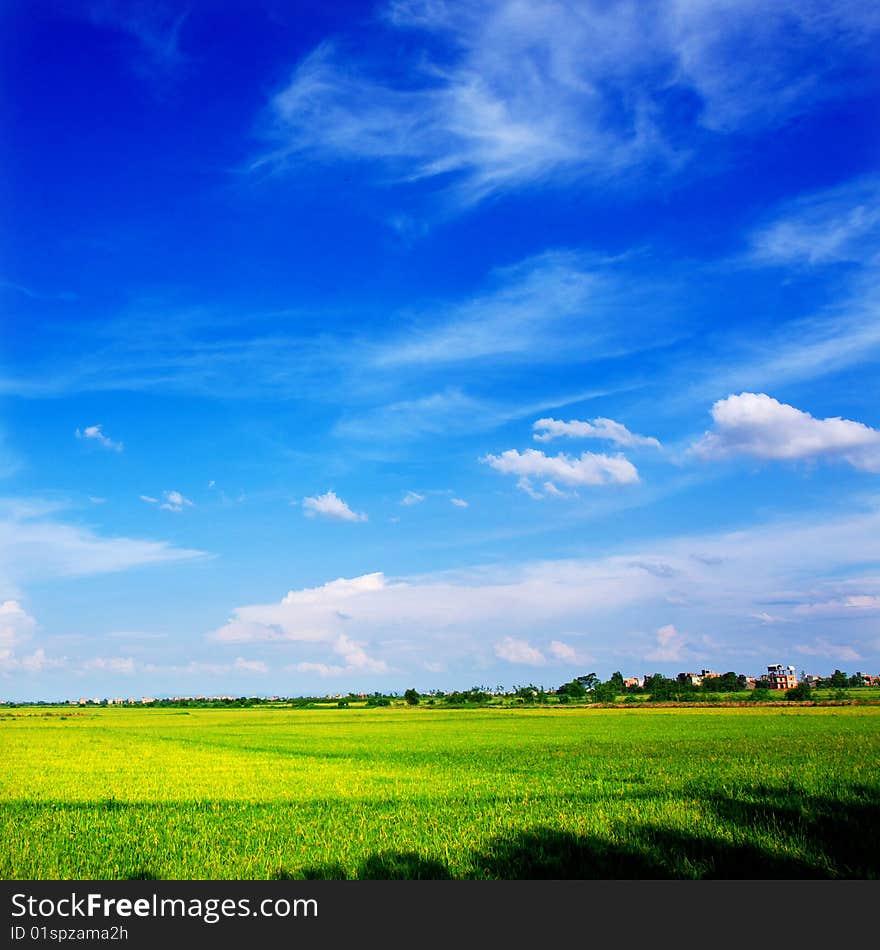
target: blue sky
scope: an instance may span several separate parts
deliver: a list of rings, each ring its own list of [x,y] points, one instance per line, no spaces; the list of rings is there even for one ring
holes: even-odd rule
[[[590,670],[634,674],[710,668],[758,673],[775,661],[818,672],[880,668],[880,134],[877,127],[880,13],[861,2],[465,2],[166,4],[160,3],[11,3],[2,8],[2,242],[0,246],[0,692],[7,698],[189,694],[281,694],[559,682]]]

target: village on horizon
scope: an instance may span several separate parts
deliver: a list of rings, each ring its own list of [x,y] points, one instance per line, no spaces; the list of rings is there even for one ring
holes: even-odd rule
[[[658,679],[677,686],[706,689],[713,680],[736,681],[735,691],[765,690],[783,692],[796,689],[800,685],[811,688],[837,688],[880,687],[880,674],[871,674],[858,671],[850,676],[837,669],[828,677],[801,671],[800,678],[792,665],[772,664],[758,677],[733,673],[719,673],[710,669],[703,669],[699,672],[680,672],[671,680],[658,673],[629,677],[614,673],[606,684],[602,684],[593,672],[555,688],[546,689],[532,685],[515,687],[508,690],[503,687],[473,687],[470,691],[447,693],[434,689],[421,694],[409,689],[402,695],[435,698],[488,696],[515,697],[568,695],[568,688],[579,682],[586,695],[596,687],[609,684],[630,694],[637,692],[650,692],[651,683]],[[334,701],[357,700],[368,701],[377,697],[399,697],[396,691],[377,693],[356,692],[318,694],[294,697],[248,695],[179,695],[160,697],[100,697],[56,700],[17,700],[0,699],[0,705],[13,706],[47,705],[76,706],[148,706],[157,703],[234,703],[243,701],[272,703],[308,699]],[[727,683],[719,689],[727,692]]]

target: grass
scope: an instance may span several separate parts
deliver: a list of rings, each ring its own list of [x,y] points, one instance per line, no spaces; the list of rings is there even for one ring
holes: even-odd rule
[[[819,707],[428,710],[423,708],[305,710],[22,709],[0,716],[0,877],[5,879],[454,877],[459,878],[578,877],[879,877],[880,861],[874,842],[880,837],[880,707]]]

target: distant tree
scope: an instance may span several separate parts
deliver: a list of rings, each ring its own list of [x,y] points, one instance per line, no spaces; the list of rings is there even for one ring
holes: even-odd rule
[[[847,674],[837,669],[835,669],[834,673],[822,682],[826,687],[841,689],[847,687],[848,683],[848,679]]]
[[[595,672],[592,672],[575,678],[584,686],[584,689],[588,692],[595,688],[600,682],[599,678]]]
[[[802,681],[792,688],[785,691],[785,696],[786,700],[795,701],[807,701],[812,698],[811,689],[807,683]]]
[[[569,695],[565,694],[558,694],[558,704],[562,705],[570,703],[570,699]]]
[[[731,671],[718,676],[702,680],[702,686],[704,690],[712,692],[735,692],[745,689],[745,683],[740,681],[740,679],[735,672]]]
[[[615,671],[611,676],[608,682],[611,684],[618,693],[623,692],[625,689],[623,677],[621,671]]]
[[[420,701],[420,695],[413,687],[405,691],[403,695],[407,704],[411,706],[418,705]]]
[[[589,691],[589,697],[592,702],[599,703],[613,703],[616,699],[618,691],[612,682],[606,682],[597,684],[593,689]]]
[[[533,684],[531,684],[515,687],[514,696],[519,700],[525,703],[532,703],[537,701],[539,693],[539,688]]]
[[[693,686],[689,683],[682,683],[664,676],[657,672],[654,676],[646,677],[645,686],[645,691],[649,693],[649,700],[653,702],[664,701],[675,701],[693,697],[695,691]]]
[[[864,685],[862,678],[860,676],[853,674],[855,675],[850,676],[848,682],[848,686],[853,687],[859,687]]]
[[[577,679],[570,682],[562,684],[557,690],[557,694],[565,696],[574,699],[583,699],[587,693],[585,686]]]

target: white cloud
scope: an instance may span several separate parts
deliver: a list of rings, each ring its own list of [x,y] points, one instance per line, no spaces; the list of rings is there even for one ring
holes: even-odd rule
[[[656,438],[643,436],[633,433],[624,425],[611,419],[597,418],[590,421],[571,420],[567,422],[550,418],[543,418],[536,421],[533,425],[534,434],[533,438],[538,441],[549,441],[558,437],[577,438],[588,438],[606,440],[625,447],[646,447],[661,448],[660,442]]]
[[[829,614],[843,616],[848,613],[880,610],[880,596],[865,594],[854,594],[839,598],[799,605],[794,609],[794,613],[804,616],[815,615],[825,615]]]
[[[510,637],[507,637],[494,645],[494,651],[496,656],[510,663],[525,665],[539,665],[546,662],[544,655],[526,641]]]
[[[400,503],[405,506],[411,506],[419,504],[425,500],[425,496],[409,489]]]
[[[841,661],[857,661],[863,659],[857,650],[847,644],[834,643],[822,638],[818,638],[812,642],[804,644],[798,644],[795,648],[798,652],[813,657],[818,657]]]
[[[63,660],[53,659],[47,656],[44,648],[40,647],[29,654],[21,654],[20,649],[33,635],[37,629],[37,622],[15,599],[0,603],[0,673],[6,674],[16,671],[21,671],[32,674],[63,665]]]
[[[86,660],[82,665],[82,670],[89,673],[96,672],[100,672],[123,675],[132,675],[135,671],[135,662],[133,658],[129,657],[97,657]]]
[[[155,497],[144,495],[143,494],[139,496],[140,500],[150,504],[158,504],[158,499]]]
[[[0,588],[15,589],[23,582],[61,576],[82,576],[121,571],[144,565],[204,557],[204,552],[172,546],[166,542],[122,537],[101,537],[85,526],[65,523],[50,517],[59,506],[13,502],[0,503]]]
[[[385,661],[376,659],[368,655],[362,643],[353,640],[345,635],[341,635],[333,642],[332,647],[334,651],[345,660],[345,671],[353,671],[373,673],[384,673],[388,671],[388,666]]]
[[[790,460],[823,457],[841,458],[857,468],[872,472],[880,472],[880,432],[861,423],[843,419],[839,417],[820,419],[764,394],[743,392],[715,402],[711,411],[715,425],[691,449],[704,458],[721,458],[739,455],[747,455],[763,459]]]
[[[58,668],[65,665],[65,661],[61,659],[48,657],[43,648],[38,648],[33,653],[21,657],[18,663],[19,668],[30,674],[43,672],[44,670]]]
[[[268,675],[271,671],[269,666],[264,660],[250,660],[237,656],[233,662],[208,662],[193,660],[183,665],[148,663],[140,665],[135,663],[135,671],[147,674],[167,674],[191,676],[204,674],[227,677],[233,674],[242,673],[250,675]]]
[[[253,166],[283,166],[307,156],[381,163],[398,182],[430,178],[453,182],[458,201],[465,204],[524,185],[586,177],[595,182],[647,165],[677,168],[704,139],[706,128],[715,133],[747,131],[776,124],[845,89],[843,75],[870,70],[872,43],[880,25],[871,5],[810,0],[780,0],[770,8],[758,0],[669,0],[650,5],[633,0],[609,4],[596,0],[571,5],[553,0],[489,0],[476,4],[467,0],[397,0],[386,5],[385,23],[406,34],[388,39],[396,57],[387,69],[399,78],[392,82],[326,42],[299,62],[288,84],[272,98],[266,126],[273,145]]]
[[[451,504],[457,507],[462,508],[469,508],[469,503],[463,499],[456,497],[450,499]]]
[[[880,178],[871,176],[850,181],[835,187],[803,196],[777,210],[772,220],[752,234],[749,261],[770,265],[815,265],[847,262],[880,264]]]
[[[345,501],[340,498],[331,490],[322,495],[303,498],[302,506],[307,516],[312,517],[316,515],[333,519],[355,522],[366,521],[368,516],[364,513],[355,513]]]
[[[258,674],[268,674],[269,668],[265,662],[258,660],[247,660],[241,657],[235,659],[231,669],[236,672],[242,672]]]
[[[637,287],[626,276],[625,259],[603,259],[566,249],[552,249],[491,272],[487,287],[459,303],[429,308],[408,317],[409,325],[395,337],[368,350],[367,357],[373,368],[383,369],[472,362],[478,360],[543,362],[570,361],[577,352],[579,360],[593,360],[656,344],[667,309],[663,288],[653,286],[643,272]],[[480,406],[461,405],[474,426]],[[458,392],[452,389],[447,399]]]
[[[555,482],[572,487],[618,484],[631,484],[639,481],[637,469],[625,457],[585,452],[578,457],[572,457],[562,453],[555,456],[548,456],[536,449],[527,449],[522,453],[512,448],[497,455],[487,455],[481,460],[503,474],[520,476],[517,484],[519,488],[537,499],[544,496],[532,486],[531,478],[545,479],[543,489],[545,494],[562,495]]]
[[[35,619],[27,613],[17,600],[7,600],[0,604],[0,655],[7,651],[12,651],[33,635],[37,625]]]
[[[686,638],[671,623],[656,629],[656,646],[644,655],[647,660],[667,663],[680,661],[686,651]]]
[[[550,644],[550,651],[553,656],[559,660],[572,661],[576,660],[577,656],[577,652],[569,645],[561,641],[553,640]]]
[[[96,26],[117,31],[127,36],[135,43],[138,55],[130,61],[135,72],[143,78],[156,79],[167,76],[185,63],[186,59],[180,48],[180,33],[191,12],[188,8],[179,13],[174,4],[151,2],[144,3],[130,2],[117,3],[112,0],[94,0],[86,6],[88,18]]]
[[[180,512],[186,507],[192,507],[194,503],[179,492],[175,490],[162,492],[165,500],[159,507],[164,510],[168,510],[174,512]]]
[[[511,655],[529,656],[527,650],[560,658],[552,642],[568,643],[567,631],[578,630],[579,644],[599,661],[613,666],[678,663],[681,657],[705,656],[705,662],[739,668],[744,660],[760,668],[782,654],[797,663],[797,639],[812,620],[794,613],[798,605],[816,603],[814,583],[826,576],[836,584],[870,564],[879,564],[880,510],[879,506],[844,515],[834,511],[730,532],[663,539],[632,545],[612,556],[485,566],[392,579],[378,573],[339,579],[317,587],[291,591],[279,602],[238,607],[211,640],[229,643],[272,643],[274,649],[295,652],[291,661],[337,667],[411,668],[427,660],[454,669],[486,668],[497,658],[496,643]],[[862,651],[858,637],[871,637],[873,610],[851,607],[844,618],[821,617],[826,640]],[[710,632],[716,643],[715,647],[679,631],[697,629]],[[782,622],[770,628],[759,616],[770,604]],[[404,641],[412,646],[403,654],[396,645]],[[646,643],[645,628],[657,630]],[[365,651],[362,659],[351,643]]]
[[[103,433],[101,424],[89,426],[81,430],[78,427],[75,431],[77,439],[93,440],[106,449],[118,452],[122,452],[124,447],[122,442],[116,442]]]

